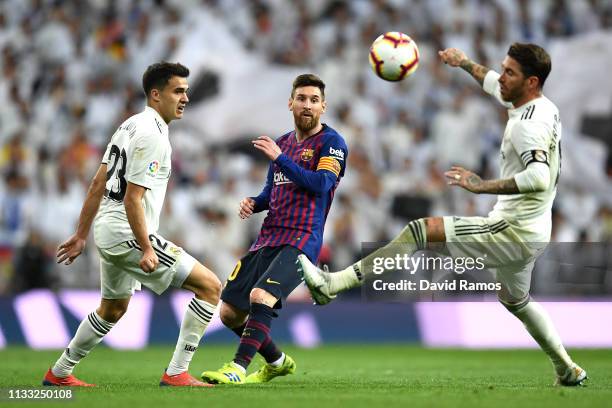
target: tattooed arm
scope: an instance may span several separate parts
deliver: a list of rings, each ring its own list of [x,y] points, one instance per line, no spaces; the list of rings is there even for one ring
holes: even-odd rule
[[[438,52],[438,54],[443,62],[453,67],[459,67],[468,72],[482,87],[485,76],[490,70],[490,69],[474,62],[468,58],[464,52],[455,48],[449,48]]]
[[[476,174],[461,167],[453,166],[449,171],[445,172],[449,185],[457,185],[471,192],[479,194],[521,194],[514,178],[494,180],[483,180]]]

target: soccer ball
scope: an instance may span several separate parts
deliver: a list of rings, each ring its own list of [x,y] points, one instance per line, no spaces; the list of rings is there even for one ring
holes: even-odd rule
[[[419,59],[419,52],[416,44],[410,37],[403,33],[399,32],[387,32],[376,39],[370,48],[369,57],[369,61],[372,68],[378,77],[388,81],[400,81],[414,73],[418,67]]]

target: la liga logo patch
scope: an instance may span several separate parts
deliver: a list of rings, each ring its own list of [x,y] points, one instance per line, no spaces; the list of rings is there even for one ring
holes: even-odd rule
[[[160,166],[158,161],[152,161],[148,166],[147,171],[149,175],[153,176],[157,174]]]

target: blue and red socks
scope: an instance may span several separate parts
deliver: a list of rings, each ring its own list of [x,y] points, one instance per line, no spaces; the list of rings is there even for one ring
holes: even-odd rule
[[[276,345],[272,339],[270,335],[268,335],[259,348],[258,352],[265,360],[269,364],[276,362],[282,357],[282,352]],[[245,327],[246,327],[246,323],[241,326],[236,328],[231,329],[235,334],[241,337]]]
[[[240,343],[234,358],[234,363],[246,369],[252,360],[255,354],[259,351],[269,363],[279,359],[282,355],[270,337],[270,330],[272,319],[276,314],[272,308],[264,304],[258,303],[251,304],[249,318],[242,331]],[[234,329],[236,333],[240,328]]]

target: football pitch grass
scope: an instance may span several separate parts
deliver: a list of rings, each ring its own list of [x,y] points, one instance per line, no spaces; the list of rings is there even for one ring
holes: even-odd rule
[[[612,350],[571,350],[574,359],[587,369],[590,379],[587,387],[571,388],[554,387],[551,365],[541,352],[534,350],[511,350],[483,351],[440,349],[428,349],[407,345],[370,345],[333,345],[307,350],[290,347],[285,349],[298,363],[296,374],[276,379],[270,383],[238,386],[228,385],[202,389],[159,388],[158,383],[172,352],[172,346],[152,347],[139,351],[122,351],[99,347],[79,365],[75,373],[79,378],[99,385],[92,389],[74,388],[75,400],[58,402],[40,401],[33,402],[0,400],[0,406],[43,406],[47,405],[73,407],[188,407],[308,407],[343,406],[360,407],[493,407],[589,407],[612,406]],[[59,351],[34,351],[24,348],[10,347],[0,351],[0,386],[5,396],[7,387],[39,387],[44,373],[59,355]],[[233,346],[202,344],[192,361],[190,371],[196,377],[205,369],[216,369],[232,358],[234,350]],[[261,361],[255,360],[251,369],[256,369]]]

